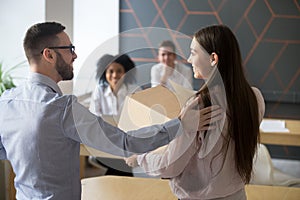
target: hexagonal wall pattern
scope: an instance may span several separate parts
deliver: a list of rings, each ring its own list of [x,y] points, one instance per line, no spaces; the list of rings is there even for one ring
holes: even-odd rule
[[[243,1],[235,0],[120,0],[120,32],[129,31],[137,28],[142,29],[134,34],[125,34],[120,37],[120,51],[129,54],[137,64],[137,66],[156,62],[156,56],[157,38],[161,40],[166,39],[170,39],[174,41],[178,53],[183,61],[187,58],[189,49],[189,43],[194,32],[204,26],[215,24],[224,24],[230,27],[236,35],[239,42],[242,53],[246,75],[251,84],[259,88],[262,92],[266,101],[266,117],[285,118],[293,118],[300,119],[300,82],[299,78],[300,70],[300,62],[298,57],[300,50],[300,8],[299,1],[293,0],[247,0]],[[143,53],[143,50],[137,51],[138,42],[123,42],[127,40],[131,41],[134,37],[151,47]],[[155,27],[165,29],[167,33],[161,36],[153,35],[151,30],[142,30],[146,27]],[[193,86],[197,90],[197,84]]]

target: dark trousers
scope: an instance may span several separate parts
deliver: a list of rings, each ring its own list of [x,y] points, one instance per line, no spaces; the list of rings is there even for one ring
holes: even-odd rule
[[[128,166],[123,159],[108,158],[98,157],[96,159],[98,163],[107,168],[105,175],[111,175],[124,176],[128,176],[133,177],[133,175],[131,167]]]

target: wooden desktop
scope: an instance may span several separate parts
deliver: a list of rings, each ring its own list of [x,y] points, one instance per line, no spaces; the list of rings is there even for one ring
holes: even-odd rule
[[[152,178],[126,177],[116,176],[102,176],[90,178],[82,179],[82,200],[100,200],[104,199],[115,200],[123,200],[127,199],[134,200],[156,200],[160,199],[169,200],[178,200],[171,191],[167,180]],[[248,200],[300,200],[300,188],[284,187],[273,186],[255,185],[246,185],[245,189]]]
[[[300,146],[300,120],[285,120],[284,119],[286,128],[289,129],[289,132],[266,132],[260,131],[261,137],[261,143],[266,144],[280,145],[295,146]],[[273,120],[271,119],[263,119],[266,120]]]

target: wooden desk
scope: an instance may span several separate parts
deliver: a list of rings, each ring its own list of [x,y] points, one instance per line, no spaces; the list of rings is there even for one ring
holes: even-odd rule
[[[169,200],[177,200],[177,198],[173,195],[171,191],[167,180],[163,180],[159,179],[131,177],[109,176],[101,176],[97,177],[82,179],[82,200],[96,200],[100,199],[119,200],[123,200],[127,199],[134,200],[156,200],[160,199]],[[247,185],[246,190],[247,200],[300,200],[300,188],[282,187],[273,186],[251,185]]]
[[[281,132],[266,132],[260,131],[261,135],[261,143],[266,144],[283,145],[296,146],[300,146],[300,120],[285,120],[286,124],[286,128],[288,128],[290,132],[289,133]],[[267,120],[269,119],[265,119],[263,120]]]
[[[168,200],[178,200],[172,193],[168,184],[168,181],[159,179],[145,178],[132,177],[110,176],[101,176],[99,177],[87,178],[81,180],[82,186],[82,200],[100,200],[104,199],[115,200],[151,200],[161,200],[159,199]]]
[[[246,189],[247,200],[299,200],[300,198],[300,188],[290,187],[271,186],[261,185],[248,185],[247,184]]]

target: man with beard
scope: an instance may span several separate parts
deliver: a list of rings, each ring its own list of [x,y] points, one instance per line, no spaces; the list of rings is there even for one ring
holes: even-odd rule
[[[29,28],[24,39],[24,50],[30,66],[30,76],[26,83],[16,88],[7,91],[0,97],[0,158],[9,160],[15,173],[16,199],[57,199],[72,200],[81,198],[81,186],[79,174],[79,159],[80,143],[90,146],[109,153],[121,156],[127,155],[124,150],[137,153],[145,152],[167,143],[175,137],[177,133],[184,135],[189,131],[189,127],[193,126],[197,129],[204,128],[203,123],[199,125],[200,120],[192,124],[187,122],[197,114],[202,114],[197,110],[192,110],[192,104],[183,110],[181,116],[164,124],[140,129],[127,134],[115,127],[108,124],[101,118],[94,115],[87,109],[77,102],[76,96],[70,95],[63,95],[57,84],[60,80],[71,80],[73,76],[73,63],[77,56],[69,37],[64,31],[65,27],[55,22],[37,23]],[[141,134],[149,137],[133,137]]]

